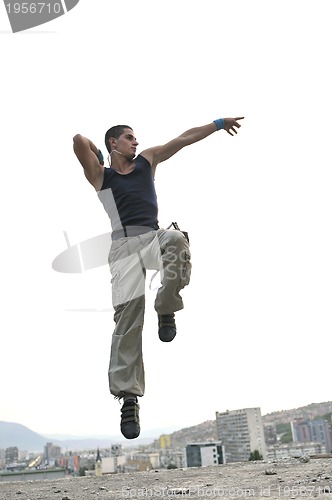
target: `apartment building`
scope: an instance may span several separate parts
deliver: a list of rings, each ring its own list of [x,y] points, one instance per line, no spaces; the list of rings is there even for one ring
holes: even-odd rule
[[[192,443],[187,445],[185,449],[185,467],[196,467],[223,464],[223,458],[222,447],[221,442],[207,442],[205,443]]]
[[[217,435],[222,444],[224,451],[224,463],[248,461],[251,453],[257,450],[264,460],[266,457],[266,447],[261,412],[260,408],[248,408],[222,412],[223,413],[216,412]]]
[[[322,419],[296,419],[291,422],[291,427],[293,439],[294,443],[298,443],[315,442],[323,444],[327,453],[332,453],[332,435],[331,426],[326,420]]]
[[[292,443],[281,444],[281,443],[275,445],[267,446],[267,459],[271,461],[290,458],[297,458],[305,456],[311,456],[324,455],[326,452],[325,447],[323,444],[316,442],[296,443],[292,442]]]

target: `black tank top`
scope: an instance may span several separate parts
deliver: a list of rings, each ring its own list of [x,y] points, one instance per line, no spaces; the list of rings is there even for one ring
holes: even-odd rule
[[[103,184],[100,191],[98,192],[98,196],[104,207],[111,221],[113,231],[120,229],[126,226],[143,226],[158,230],[158,207],[154,181],[150,164],[143,156],[138,155],[135,160],[135,166],[132,172],[125,174],[120,174],[111,168],[105,168]]]

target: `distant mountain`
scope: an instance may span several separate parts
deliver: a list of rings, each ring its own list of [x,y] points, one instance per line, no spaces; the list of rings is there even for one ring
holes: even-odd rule
[[[217,436],[216,420],[209,420],[200,424],[179,430],[174,432],[170,435],[171,447],[178,448],[183,448],[189,443],[202,442],[215,441],[218,439]]]
[[[31,430],[23,425],[17,423],[0,421],[0,448],[4,449],[10,447],[16,446],[21,450],[27,450],[33,452],[40,452],[43,450],[46,443],[48,439],[37,433]]]
[[[332,400],[327,402],[317,403],[312,403],[308,405],[294,409],[277,411],[268,414],[262,417],[263,419],[263,423],[287,423],[297,418],[307,418],[305,419],[320,417],[330,413],[332,413]]]
[[[25,450],[38,453],[43,452],[45,446],[47,442],[50,442],[61,447],[63,451],[70,450],[74,450],[95,449],[105,447],[110,447],[114,439],[119,442],[117,438],[123,439],[123,437],[112,438],[102,437],[100,438],[78,437],[61,440],[53,437],[41,435],[31,430],[25,426],[17,423],[0,421],[0,449],[16,446],[21,450]]]
[[[154,441],[161,434],[175,429],[157,429],[143,433],[138,439],[128,442],[122,435],[112,436],[87,436],[83,437],[68,435],[55,435],[43,436],[20,424],[11,422],[0,421],[0,449],[4,449],[15,446],[20,450],[39,453],[43,452],[45,446],[47,442],[51,442],[55,445],[60,446],[63,452],[70,450],[91,450],[99,448],[109,448],[114,443],[126,446],[148,445]]]

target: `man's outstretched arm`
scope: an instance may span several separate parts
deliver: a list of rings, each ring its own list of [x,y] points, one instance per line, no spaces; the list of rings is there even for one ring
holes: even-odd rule
[[[237,134],[237,129],[242,126],[237,122],[245,117],[237,117],[235,118],[225,118],[216,120],[209,124],[193,128],[186,131],[178,137],[163,145],[147,149],[141,153],[150,163],[154,171],[159,162],[160,163],[168,159],[179,151],[184,147],[204,139],[218,130],[223,129],[227,131],[231,135]]]
[[[84,170],[84,173],[89,182],[94,186],[97,191],[101,188],[103,180],[104,167],[103,169],[104,162],[103,157],[101,153],[93,143],[88,139],[79,134],[76,134],[73,139],[73,147],[74,151]]]

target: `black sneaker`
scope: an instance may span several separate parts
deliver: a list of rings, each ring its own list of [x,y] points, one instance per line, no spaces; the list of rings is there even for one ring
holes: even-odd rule
[[[138,437],[140,433],[139,409],[139,405],[136,398],[136,400],[131,399],[124,402],[121,411],[121,431],[125,438],[129,439],[133,439]]]
[[[170,313],[172,314],[158,315],[158,328],[159,326],[158,334],[161,341],[165,342],[169,342],[173,340],[176,335],[176,330],[175,317],[174,313]]]

